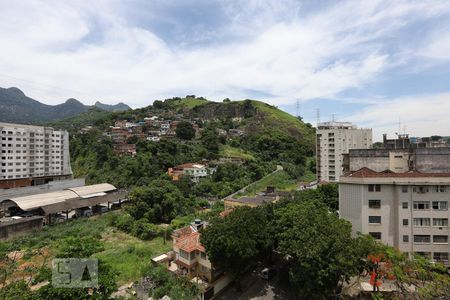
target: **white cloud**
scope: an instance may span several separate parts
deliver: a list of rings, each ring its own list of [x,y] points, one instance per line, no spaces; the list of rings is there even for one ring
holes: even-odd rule
[[[55,104],[66,98],[75,97],[91,103],[98,99],[107,102],[125,101],[134,107],[148,105],[155,99],[195,93],[217,100],[227,97],[234,98],[251,97],[250,89],[273,95],[265,100],[278,105],[292,103],[293,99],[337,98],[338,94],[350,88],[360,88],[376,79],[398,62],[392,58],[396,55],[388,50],[389,42],[403,27],[417,19],[425,19],[450,12],[450,5],[432,1],[345,1],[328,8],[304,12],[302,5],[290,0],[276,1],[251,0],[221,2],[229,20],[229,25],[217,31],[237,38],[198,47],[179,47],[167,44],[164,38],[144,28],[130,25],[121,13],[122,2],[114,1],[88,1],[46,2],[29,0],[0,4],[0,35],[2,42],[0,49],[0,86],[18,86],[31,96]]]
[[[378,103],[370,105],[355,114],[348,117],[347,119],[352,121],[361,126],[374,129],[374,140],[380,140],[383,133],[387,133],[392,136],[399,131],[399,120],[400,122],[400,133],[407,132],[412,136],[422,136],[437,135],[450,136],[450,118],[447,117],[450,110],[450,93],[443,93],[441,94],[430,94],[379,100]]]

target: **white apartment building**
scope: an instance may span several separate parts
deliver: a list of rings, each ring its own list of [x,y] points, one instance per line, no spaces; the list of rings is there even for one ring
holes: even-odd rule
[[[363,168],[357,171],[341,176],[339,182],[339,211],[340,217],[352,223],[353,231],[371,235],[375,238],[406,253],[414,253],[426,256],[436,261],[441,261],[448,265],[450,249],[449,242],[449,224],[450,212],[448,208],[450,199],[450,173],[429,173],[409,172],[405,173],[377,172],[367,168]]]
[[[342,164],[343,160],[343,154],[347,154],[350,149],[369,149],[372,145],[372,129],[359,129],[351,123],[347,122],[325,122],[321,123],[318,123],[316,135],[316,164],[317,180],[320,181],[335,182],[343,174],[343,168]]]
[[[62,179],[70,178],[72,174],[70,163],[69,148],[69,135],[67,131],[58,131],[48,127],[4,123],[0,123],[0,188],[7,188],[42,184],[59,177]]]

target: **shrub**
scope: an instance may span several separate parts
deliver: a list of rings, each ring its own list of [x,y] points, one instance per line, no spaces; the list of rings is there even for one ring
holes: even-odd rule
[[[123,214],[118,217],[116,223],[116,227],[126,232],[131,232],[131,231],[133,227],[134,220],[132,216],[128,214]]]

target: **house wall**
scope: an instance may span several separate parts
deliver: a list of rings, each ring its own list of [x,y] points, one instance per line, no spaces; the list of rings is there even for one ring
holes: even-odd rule
[[[386,244],[408,253],[426,252],[431,254],[438,253],[446,253],[450,255],[450,243],[433,243],[433,235],[439,235],[450,236],[449,226],[433,226],[433,218],[450,219],[450,178],[444,178],[356,178],[342,177],[339,186],[339,207],[340,217],[351,222],[353,233],[360,232],[366,234],[373,232],[381,232],[381,241]],[[414,218],[430,218],[430,226],[420,227],[414,225]],[[414,242],[414,235],[430,235],[431,243],[420,243]],[[436,210],[432,208],[432,201],[445,201],[447,205],[447,210]],[[422,201],[429,202],[430,208],[425,210],[414,209],[414,201]],[[381,192],[369,192],[369,184],[381,184]],[[381,208],[369,208],[369,200],[381,200]],[[369,216],[381,216],[381,224],[369,224]],[[436,185],[444,185],[448,188],[444,192],[436,192]],[[424,192],[418,192],[420,187],[424,187]],[[403,203],[407,204],[405,209]]]

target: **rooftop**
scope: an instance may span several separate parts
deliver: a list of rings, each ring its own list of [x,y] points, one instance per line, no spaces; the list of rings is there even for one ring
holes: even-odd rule
[[[205,248],[200,242],[200,233],[192,226],[189,226],[176,230],[173,234],[175,241],[174,245],[183,250],[187,252],[191,252],[195,250],[199,250],[200,251],[205,252]]]
[[[188,168],[193,168],[200,169],[205,168],[205,165],[193,163],[186,163],[184,164],[178,165],[173,168],[181,169]]]
[[[52,206],[59,209],[68,206],[73,206],[76,202],[81,204],[84,203],[81,199],[93,198],[94,197],[103,196],[110,191],[116,190],[115,186],[105,183],[103,184],[99,184],[87,186],[70,188],[64,190],[46,193],[15,197],[8,199],[12,201],[23,210],[27,211],[39,208],[48,208]]]
[[[423,173],[416,171],[412,171],[404,173],[395,173],[389,170],[381,172],[377,172],[371,169],[365,167],[356,171],[350,172],[341,177],[362,178],[450,178],[450,173]]]
[[[277,201],[279,197],[275,196],[261,195],[257,195],[253,197],[242,197],[235,199],[237,198],[228,198],[225,200],[229,201],[243,203],[248,204],[261,205],[267,203],[271,203]]]

